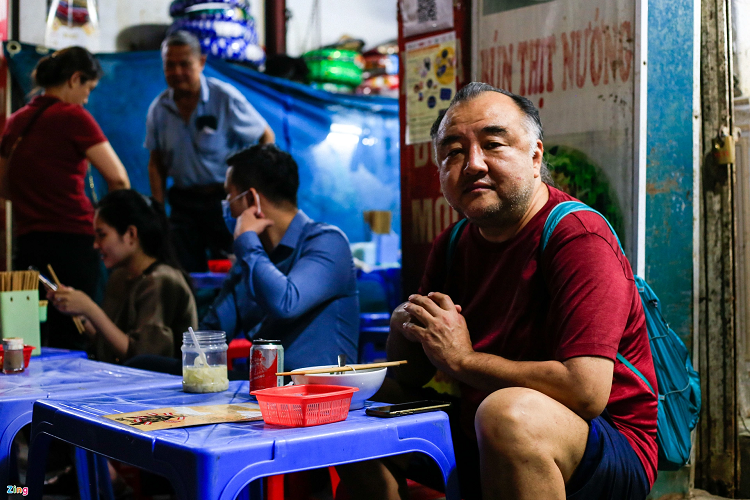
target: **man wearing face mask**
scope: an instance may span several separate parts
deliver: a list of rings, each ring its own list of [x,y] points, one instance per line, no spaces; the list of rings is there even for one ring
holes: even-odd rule
[[[234,252],[237,259],[219,295],[201,323],[201,328],[224,330],[229,339],[237,337],[280,339],[285,350],[285,370],[317,365],[336,364],[338,354],[345,354],[349,360],[356,360],[359,329],[359,308],[355,269],[347,238],[339,228],[314,221],[297,208],[298,168],[293,158],[272,144],[254,146],[229,157],[225,183],[227,196],[223,204],[225,222],[234,235]]]

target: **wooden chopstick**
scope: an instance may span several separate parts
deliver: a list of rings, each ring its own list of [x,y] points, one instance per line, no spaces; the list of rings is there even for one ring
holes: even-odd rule
[[[317,368],[306,370],[302,370],[291,372],[279,372],[275,374],[277,376],[304,375],[311,374],[332,373],[378,368],[394,366],[406,364],[407,360],[401,360],[399,361],[383,362],[377,363],[348,365],[341,367]]]
[[[72,318],[75,325],[80,335],[84,333],[85,329],[79,317],[73,316]],[[50,273],[58,288],[62,285],[52,267],[51,264],[48,264],[47,267]]]

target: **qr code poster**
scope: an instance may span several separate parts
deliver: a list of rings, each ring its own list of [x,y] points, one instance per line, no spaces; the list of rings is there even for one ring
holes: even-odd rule
[[[455,32],[409,42],[405,46],[405,74],[406,112],[406,144],[413,144],[430,141],[430,130],[440,111],[447,108],[456,91],[456,64],[457,60]]]
[[[400,0],[401,5],[403,32],[404,36],[408,37],[431,32],[453,28],[454,23],[453,12],[453,0]]]

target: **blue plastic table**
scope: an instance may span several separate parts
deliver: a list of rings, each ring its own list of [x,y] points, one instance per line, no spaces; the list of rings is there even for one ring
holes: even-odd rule
[[[176,388],[124,392],[119,394],[81,397],[68,402],[55,399],[37,401],[34,406],[27,486],[32,499],[40,499],[49,441],[54,437],[91,451],[159,474],[170,480],[179,498],[183,500],[234,500],[247,484],[258,478],[412,452],[425,453],[435,461],[443,472],[448,500],[460,499],[448,416],[441,411],[388,419],[365,416],[363,409],[350,412],[347,421],[305,428],[291,428],[267,425],[263,422],[228,423],[148,432],[125,426],[106,419],[102,415],[164,407],[208,405],[249,402],[248,382],[230,382],[229,391],[212,394],[187,394]]]
[[[0,485],[8,485],[11,447],[14,438],[20,429],[32,421],[32,410],[34,401],[54,397],[63,400],[82,395],[107,394],[136,389],[142,390],[168,386],[177,388],[181,388],[181,377],[135,369],[71,356],[78,356],[81,351],[68,351],[69,356],[57,351],[52,357],[44,357],[44,349],[41,356],[31,358],[28,368],[23,373],[6,375],[0,373]],[[77,461],[79,465],[85,463],[89,467],[76,467],[82,498],[93,498],[85,496],[95,490],[97,481],[92,479],[90,474],[95,474],[94,461],[84,453],[77,451]],[[6,490],[2,489],[0,495],[6,495]]]
[[[58,357],[67,358],[88,358],[86,351],[71,350],[58,348],[42,347],[41,349],[41,353],[37,358],[54,358]],[[35,357],[30,358],[35,360]]]

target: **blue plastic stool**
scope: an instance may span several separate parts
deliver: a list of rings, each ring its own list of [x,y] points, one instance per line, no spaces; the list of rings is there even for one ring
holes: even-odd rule
[[[358,359],[359,363],[370,363],[385,360],[386,356],[385,346],[390,330],[390,326],[375,326],[360,329]]]
[[[390,313],[384,312],[378,313],[360,313],[360,331],[358,347],[358,363],[370,363],[386,359],[385,345],[389,333]]]
[[[361,299],[362,306],[361,310],[365,312],[391,312],[402,302],[401,291],[401,271],[400,267],[391,267],[389,268],[377,268],[368,273],[359,269],[357,273],[358,286],[360,290],[364,295]]]

